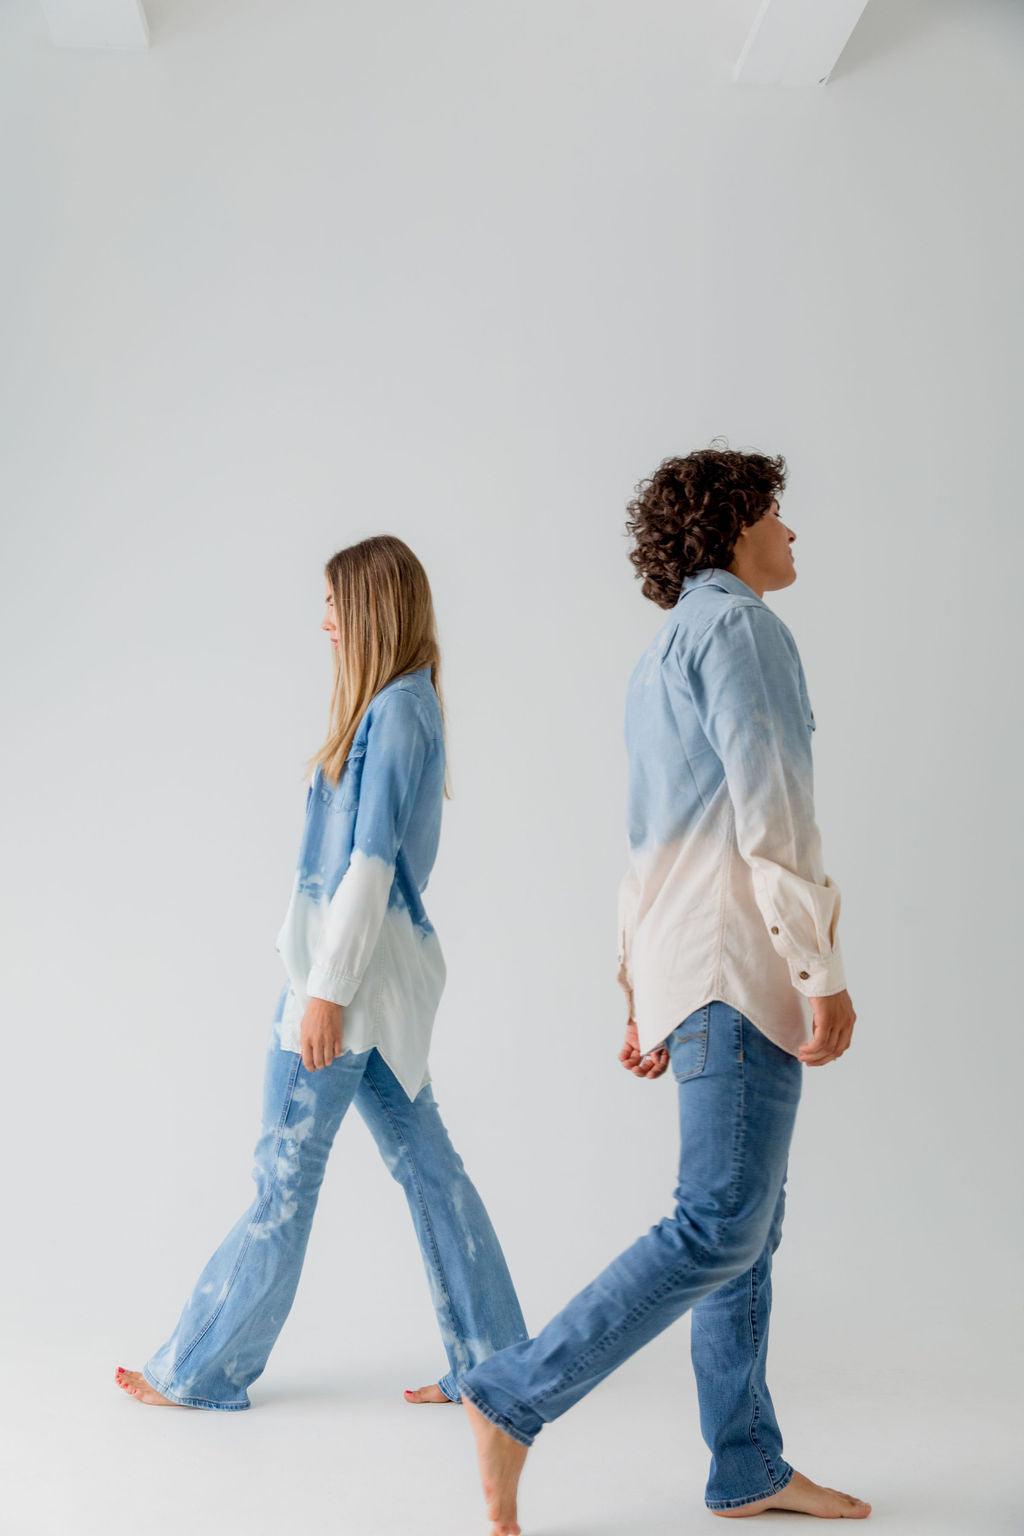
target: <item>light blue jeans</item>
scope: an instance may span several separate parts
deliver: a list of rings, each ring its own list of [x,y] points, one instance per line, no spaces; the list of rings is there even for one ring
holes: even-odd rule
[[[709,1509],[732,1509],[782,1491],[794,1473],[782,1454],[782,1440],[765,1376],[771,1297],[771,1263],[781,1238],[788,1152],[802,1085],[802,1064],[762,1035],[741,1012],[716,1000],[687,1017],[666,1041],[678,1092],[682,1144],[674,1210],[616,1258],[534,1337],[507,1347],[458,1377],[461,1394],[513,1438],[528,1446],[545,1423],[554,1420],[687,1310],[691,1310],[691,1354],[697,1381],[702,1432],[713,1457],[705,1498]]]
[[[497,1349],[528,1336],[505,1259],[483,1204],[450,1141],[429,1084],[411,1102],[376,1048],[358,1054],[344,1053],[328,1067],[309,1073],[297,1052],[281,1050],[275,1024],[267,1051],[261,1133],[255,1151],[256,1197],[205,1266],[169,1340],[143,1365],[142,1374],[154,1388],[177,1403],[200,1408],[234,1410],[251,1407],[247,1389],[260,1375],[287,1316],[295,1294],[328,1155],[345,1112],[353,1102],[372,1133],[387,1167],[406,1192],[450,1369],[438,1384],[449,1399],[460,1400],[455,1377]]]

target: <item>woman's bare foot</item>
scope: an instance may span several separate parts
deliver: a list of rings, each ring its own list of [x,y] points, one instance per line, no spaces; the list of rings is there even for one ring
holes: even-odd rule
[[[519,1480],[528,1448],[506,1434],[463,1398],[463,1403],[475,1436],[479,1468],[488,1517],[492,1523],[491,1536],[520,1536],[521,1529],[516,1519],[516,1497]]]
[[[116,1383],[129,1395],[135,1396],[141,1403],[158,1406],[186,1406],[173,1402],[155,1390],[139,1372],[129,1371],[119,1367],[115,1374]]]
[[[428,1403],[435,1404],[452,1403],[456,1401],[446,1396],[437,1383],[433,1383],[425,1387],[418,1389],[405,1389],[404,1396],[406,1401],[412,1403]]]
[[[730,1510],[712,1510],[714,1514],[726,1518],[751,1516],[772,1509],[804,1513],[826,1519],[844,1518],[865,1519],[872,1513],[870,1504],[830,1488],[815,1484],[799,1472],[795,1472],[793,1478],[781,1492],[762,1500]]]

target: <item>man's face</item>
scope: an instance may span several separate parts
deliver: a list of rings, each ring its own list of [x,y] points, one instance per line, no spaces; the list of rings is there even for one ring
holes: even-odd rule
[[[737,574],[757,590],[777,590],[793,583],[797,575],[791,547],[796,535],[781,519],[778,502],[773,498],[769,508],[759,520],[742,531],[734,547],[733,562]]]

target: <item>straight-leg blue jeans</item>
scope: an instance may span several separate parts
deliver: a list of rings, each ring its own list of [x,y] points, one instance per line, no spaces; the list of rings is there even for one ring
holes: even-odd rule
[[[674,1210],[622,1253],[534,1337],[504,1348],[457,1378],[462,1395],[514,1439],[529,1446],[544,1424],[557,1418],[683,1313],[691,1309],[691,1354],[697,1380],[702,1432],[713,1457],[705,1497],[709,1509],[735,1508],[780,1492],[792,1477],[765,1377],[771,1294],[771,1262],[781,1236],[789,1147],[802,1085],[802,1063],[772,1043],[732,1006],[713,1000],[686,1018],[666,1040],[678,1089],[681,1146]]]
[[[484,1206],[451,1143],[429,1084],[411,1102],[376,1048],[357,1054],[345,1052],[327,1067],[308,1073],[298,1053],[281,1049],[276,1023],[267,1050],[261,1133],[255,1148],[256,1197],[204,1267],[170,1338],[143,1366],[142,1373],[153,1388],[177,1403],[200,1408],[236,1410],[251,1407],[247,1389],[260,1376],[293,1302],[328,1156],[344,1114],[353,1102],[373,1135],[386,1166],[405,1191],[425,1265],[429,1286],[450,1368],[438,1383],[447,1397],[459,1401],[456,1376],[499,1348],[527,1337],[527,1331],[505,1259]]]

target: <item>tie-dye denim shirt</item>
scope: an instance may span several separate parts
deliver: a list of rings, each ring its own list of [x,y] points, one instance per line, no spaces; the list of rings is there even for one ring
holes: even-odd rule
[[[705,568],[685,579],[679,600],[635,668],[628,687],[625,728],[629,765],[628,812],[629,865],[619,891],[619,977],[636,1020],[641,1050],[650,1050],[705,1002],[718,999],[736,1007],[776,1044],[793,1054],[810,1034],[810,997],[835,993],[846,987],[837,931],[841,892],[823,869],[820,836],[814,817],[811,742],[815,721],[795,640],[784,622],[746,583],[722,568]]]
[[[440,945],[422,900],[437,851],[442,813],[445,757],[441,711],[428,666],[395,678],[375,695],[360,722],[336,788],[331,786],[318,764],[307,792],[305,823],[289,906],[277,942],[288,975],[275,1018],[283,1049],[299,1051],[302,1015],[311,996],[344,1004],[343,1049],[360,1052],[376,1046],[411,1099],[430,1079],[427,1059],[433,1022],[446,977]]]

